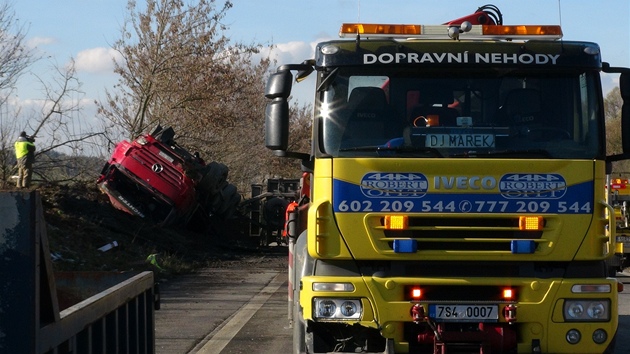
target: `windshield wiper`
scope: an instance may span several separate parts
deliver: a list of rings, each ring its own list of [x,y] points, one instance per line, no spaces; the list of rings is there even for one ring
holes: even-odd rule
[[[367,146],[360,146],[356,147],[340,148],[339,150],[340,152],[353,151],[377,151],[381,146],[374,145],[371,145]]]
[[[342,152],[353,151],[357,151],[376,152],[380,156],[389,156],[399,154],[424,155],[428,154],[432,155],[436,157],[444,157],[437,149],[428,147],[419,147],[397,146],[391,147],[380,145],[376,146],[372,146],[363,146],[344,148],[342,148],[338,151]]]
[[[500,150],[483,152],[475,151],[469,151],[467,152],[449,155],[449,157],[523,157],[538,156],[542,156],[550,158],[553,157],[550,152],[544,149],[526,149],[524,150]]]
[[[438,149],[429,147],[400,146],[394,146],[390,147],[386,146],[380,146],[376,151],[380,153],[385,153],[392,154],[390,153],[403,154],[409,154],[414,155],[421,154],[423,155],[430,154],[436,157],[443,157],[443,156]]]

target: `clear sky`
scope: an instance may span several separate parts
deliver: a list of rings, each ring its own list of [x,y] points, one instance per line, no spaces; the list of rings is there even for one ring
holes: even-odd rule
[[[593,41],[600,44],[604,60],[615,66],[630,66],[630,0],[486,0],[474,1],[414,0],[233,0],[234,7],[229,10],[225,22],[230,27],[229,34],[237,42],[275,44],[279,63],[296,63],[312,57],[316,41],[336,38],[341,22],[438,24],[473,13],[480,5],[491,4],[498,6],[503,15],[504,24],[562,24],[565,39]],[[71,57],[75,59],[86,102],[104,98],[104,89],[111,89],[117,78],[113,74],[111,60],[111,45],[120,35],[120,29],[126,16],[126,0],[10,0],[20,22],[28,27],[28,40],[54,63],[63,64]],[[34,77],[27,74],[18,88],[21,100],[42,98],[42,93],[35,90]],[[33,69],[35,73],[45,79],[49,71],[50,62]],[[308,102],[310,95],[298,92],[295,97]],[[615,84],[610,79],[603,83],[608,89]]]

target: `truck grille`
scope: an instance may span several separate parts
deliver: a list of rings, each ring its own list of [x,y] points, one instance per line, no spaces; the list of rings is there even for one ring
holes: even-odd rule
[[[131,157],[144,166],[151,172],[148,173],[154,173],[159,174],[160,179],[174,186],[181,186],[183,182],[183,177],[182,172],[173,167],[171,162],[164,161],[159,158],[158,155],[166,154],[158,149],[158,151],[147,151],[147,149],[135,149]],[[159,164],[162,168],[157,172],[155,171],[154,166]],[[168,158],[172,159],[171,155],[167,155]],[[151,150],[155,150],[152,147]]]
[[[379,241],[387,243],[389,248],[393,250],[393,240],[398,239],[415,239],[418,244],[418,251],[428,250],[455,251],[505,251],[510,252],[512,240],[537,240],[542,241],[543,231],[521,231],[518,226],[519,222],[518,217],[511,216],[486,218],[480,217],[437,216],[421,217],[409,217],[409,228],[405,230],[385,230],[383,217],[375,217],[372,225],[378,235],[382,235]]]

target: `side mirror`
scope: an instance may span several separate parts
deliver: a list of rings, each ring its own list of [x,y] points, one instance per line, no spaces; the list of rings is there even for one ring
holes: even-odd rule
[[[293,77],[290,71],[284,70],[271,74],[268,80],[265,92],[265,97],[271,99],[282,98],[286,100],[289,96],[291,92],[292,86],[292,81]]]
[[[266,97],[273,100],[267,104],[265,115],[265,143],[267,148],[278,151],[286,151],[288,148],[289,122],[289,113],[288,98],[291,92],[293,76],[289,70],[281,70],[271,75],[268,80],[265,93]]]
[[[287,99],[283,97],[279,97],[267,104],[265,115],[265,144],[268,149],[280,151],[286,151],[288,148],[289,124],[289,108]]]
[[[276,73],[270,74],[265,91],[265,97],[272,100],[267,105],[265,113],[265,144],[267,148],[273,150],[276,156],[302,159],[303,166],[311,166],[309,154],[288,151],[289,129],[289,118],[290,114],[288,100],[291,92],[293,76],[290,70],[300,70],[299,77],[302,77],[313,71],[311,60],[300,64],[293,64],[281,66]]]

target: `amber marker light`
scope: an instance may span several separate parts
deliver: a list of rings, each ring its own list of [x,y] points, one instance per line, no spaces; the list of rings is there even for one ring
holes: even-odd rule
[[[514,293],[513,289],[509,288],[507,288],[503,290],[503,299],[506,300],[513,300],[514,298]]]
[[[524,231],[539,231],[543,229],[544,220],[542,216],[519,216],[519,230]]]
[[[404,215],[386,215],[384,219],[384,225],[385,229],[392,230],[404,230],[408,229],[408,216]]]
[[[343,23],[340,30],[340,35],[344,34],[385,35],[417,35],[421,34],[421,25],[388,24],[373,24],[351,23]]]
[[[554,25],[514,25],[510,26],[492,25],[483,25],[483,35],[511,35],[516,36],[527,35],[534,36],[538,35],[543,36],[554,36],[561,37],[563,33],[560,26]]]
[[[414,300],[419,300],[422,296],[422,289],[418,287],[413,287],[411,290],[411,298]]]

